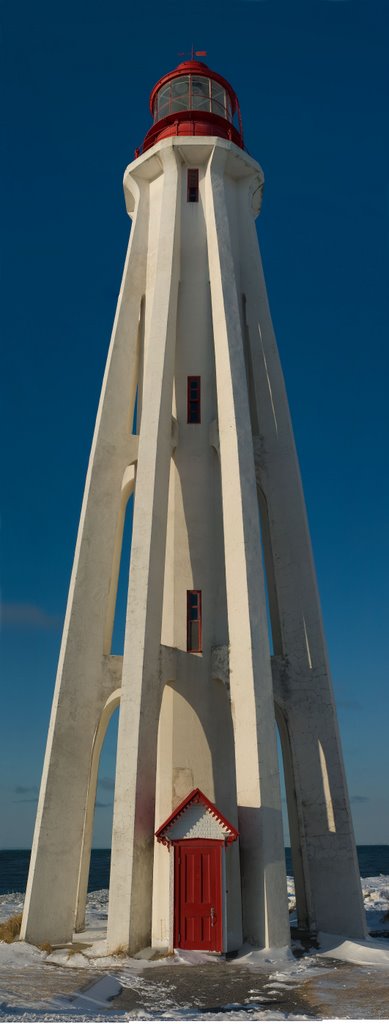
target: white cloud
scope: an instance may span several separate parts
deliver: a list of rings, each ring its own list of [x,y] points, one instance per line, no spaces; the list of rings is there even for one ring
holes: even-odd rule
[[[48,629],[57,628],[60,624],[61,620],[60,616],[51,614],[38,606],[33,604],[23,603],[11,603],[3,602],[0,606],[0,622],[2,626],[21,627],[25,627],[41,629]]]

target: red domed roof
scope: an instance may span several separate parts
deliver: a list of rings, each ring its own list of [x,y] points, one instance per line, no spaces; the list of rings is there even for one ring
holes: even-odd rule
[[[226,79],[212,70],[202,61],[191,59],[181,63],[173,70],[162,77],[155,85],[150,96],[150,110],[155,122],[146,135],[141,151],[147,150],[163,138],[175,135],[184,136],[216,136],[232,140],[239,148],[244,148],[240,110],[237,96],[232,87]],[[234,116],[237,120],[237,124],[233,124]]]

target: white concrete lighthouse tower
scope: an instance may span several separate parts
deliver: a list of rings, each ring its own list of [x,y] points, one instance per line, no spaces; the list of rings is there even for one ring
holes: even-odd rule
[[[21,935],[31,941],[66,942],[83,927],[99,757],[110,715],[120,702],[107,946],[135,951],[147,945],[221,951],[237,949],[245,940],[258,947],[283,946],[290,942],[276,732],[278,722],[283,755],[299,923],[302,928],[361,937],[365,932],[358,868],[304,502],[284,383],[269,312],[255,226],[264,187],[261,167],[245,152],[237,97],[228,82],[197,60],[189,60],[161,80],[150,95],[154,124],[124,178],[127,209],[133,224],[93,440],[71,581],[36,824]],[[126,504],[134,490],[134,513],[124,653],[115,657],[111,646]]]

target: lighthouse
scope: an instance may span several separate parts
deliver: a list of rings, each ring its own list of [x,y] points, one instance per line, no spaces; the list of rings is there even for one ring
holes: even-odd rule
[[[83,929],[100,752],[112,713],[119,705],[119,714],[107,938],[107,949],[135,952],[147,946],[229,952],[249,943],[256,948],[283,947],[290,941],[277,743],[278,728],[282,751],[299,924],[302,929],[362,937],[365,929],[358,865],[303,494],[286,393],[269,310],[255,224],[261,207],[264,177],[260,166],[245,150],[238,98],[228,80],[193,58],[160,79],[149,97],[153,123],[123,178],[126,203],[132,226],[91,450],[66,613],[41,786],[21,935],[31,942],[65,943]],[[123,655],[114,654],[112,640],[126,509],[131,494],[135,500]]]

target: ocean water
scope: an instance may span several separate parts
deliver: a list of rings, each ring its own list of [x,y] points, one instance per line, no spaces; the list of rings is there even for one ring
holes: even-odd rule
[[[0,894],[15,892],[25,893],[30,855],[30,850],[0,850]],[[361,878],[383,875],[389,876],[389,845],[359,845],[357,849]],[[109,885],[110,849],[96,849],[92,851],[88,890],[90,892],[107,889]],[[285,848],[287,875],[293,876],[290,848]]]

